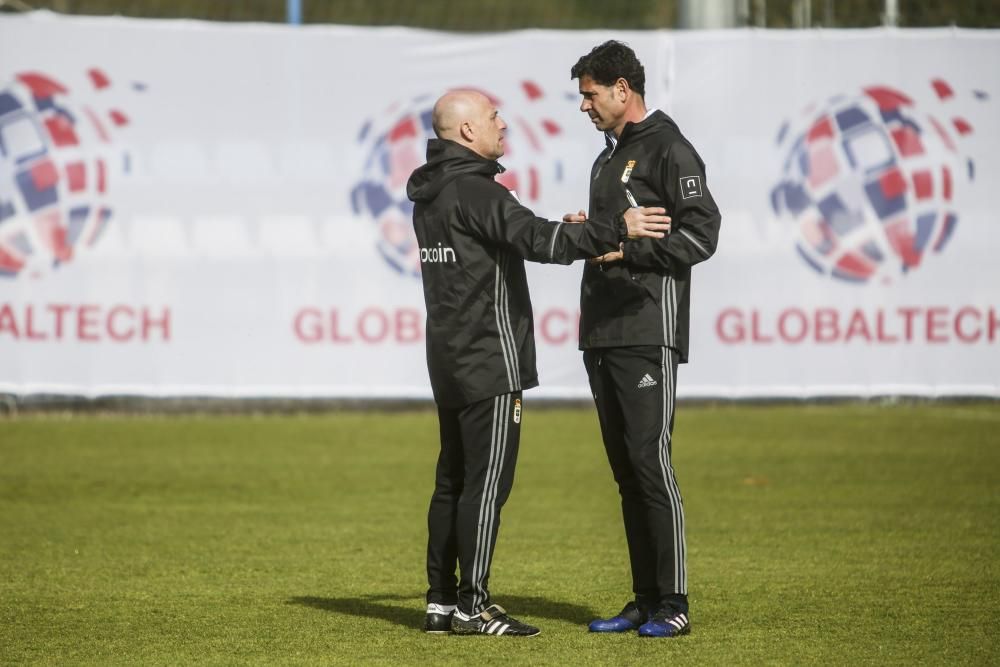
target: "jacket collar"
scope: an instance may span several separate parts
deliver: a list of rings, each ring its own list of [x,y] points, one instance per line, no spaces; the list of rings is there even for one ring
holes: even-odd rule
[[[635,130],[632,128],[639,128],[644,129],[650,125],[649,120],[655,114],[666,115],[655,108],[649,108],[643,119],[637,123],[631,122],[627,122],[623,128],[621,138],[615,136],[613,131],[605,131],[606,144],[611,150],[612,154],[620,141],[628,139]]]

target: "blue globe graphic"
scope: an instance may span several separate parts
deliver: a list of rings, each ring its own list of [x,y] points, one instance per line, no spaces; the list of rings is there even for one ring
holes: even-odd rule
[[[420,277],[419,251],[412,225],[413,203],[406,197],[406,183],[411,173],[424,162],[427,141],[434,136],[431,123],[433,100],[428,96],[421,96],[403,109],[391,109],[381,121],[387,121],[387,127],[377,128],[375,121],[370,121],[362,128],[358,140],[367,146],[368,151],[361,180],[352,188],[351,199],[354,212],[372,219],[377,228],[377,250],[391,266],[403,274]]]
[[[96,244],[112,215],[107,199],[112,173],[113,148],[109,132],[117,125],[128,121],[118,112],[111,116],[96,112],[85,104],[77,103],[63,84],[43,73],[20,73],[0,90],[0,277],[12,278],[25,273],[39,275],[70,261],[82,251]],[[91,69],[91,79],[108,86],[102,73]]]
[[[406,183],[411,173],[425,162],[426,144],[433,136],[432,111],[437,95],[427,94],[415,98],[405,105],[395,105],[379,116],[365,123],[357,136],[366,153],[361,177],[351,190],[351,200],[354,213],[372,221],[377,228],[377,250],[390,266],[404,275],[420,277],[419,249],[412,226],[413,205],[406,196]],[[526,81],[518,88],[525,101],[512,113],[487,91],[483,93],[495,100],[508,125],[505,143],[506,154],[499,160],[506,170],[496,180],[516,193],[521,202],[529,206],[539,200],[546,186],[562,179],[562,163],[545,154],[544,140],[561,132],[559,125],[538,112],[526,119],[525,114],[535,110],[535,104],[545,99],[543,91],[534,83]]]
[[[917,268],[928,254],[943,250],[957,226],[956,189],[966,178],[965,165],[956,150],[955,139],[941,121],[920,112],[906,95],[889,87],[871,87],[853,95],[840,95],[806,111],[795,130],[787,123],[779,135],[778,143],[785,149],[780,181],[771,192],[771,204],[778,217],[795,225],[796,247],[803,260],[816,272],[840,280],[857,283],[891,282]]]

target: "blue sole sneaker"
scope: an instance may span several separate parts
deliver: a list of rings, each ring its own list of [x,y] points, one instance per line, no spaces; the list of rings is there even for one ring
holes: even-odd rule
[[[666,609],[657,612],[645,623],[640,626],[638,630],[639,636],[648,637],[674,637],[690,634],[690,621],[686,613]]]
[[[589,632],[613,633],[628,632],[638,628],[648,620],[648,610],[643,606],[633,601],[628,603],[616,616],[606,619],[596,619],[589,624]]]

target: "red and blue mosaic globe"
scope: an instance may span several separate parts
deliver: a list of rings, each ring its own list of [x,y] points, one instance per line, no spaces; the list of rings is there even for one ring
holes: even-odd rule
[[[416,277],[420,275],[419,251],[412,223],[413,204],[406,196],[406,184],[412,172],[425,162],[427,141],[434,137],[431,118],[436,95],[427,94],[418,97],[406,104],[393,105],[377,118],[367,121],[359,132],[358,141],[366,152],[362,175],[350,192],[354,213],[370,220],[377,226],[377,249],[388,264],[401,273]],[[530,206],[539,201],[545,187],[563,179],[562,165],[558,157],[547,153],[544,141],[561,133],[560,125],[544,116],[544,93],[536,84],[525,80],[518,89],[520,99],[509,105],[487,91],[481,91],[494,101],[508,125],[505,140],[505,154],[499,161],[507,170],[495,180],[517,193],[523,204]]]
[[[919,110],[911,98],[890,87],[869,87],[857,94],[839,96],[806,110],[795,129],[787,122],[779,134],[778,143],[785,151],[781,179],[770,195],[774,213],[796,225],[796,247],[803,260],[819,274],[854,283],[890,282],[917,268],[928,254],[942,252],[958,225],[956,189],[973,177],[972,163],[960,156],[955,141],[973,129],[959,117],[944,122]],[[933,82],[939,99],[954,95],[945,82]]]
[[[117,161],[123,156],[113,146],[112,132],[130,122],[123,112],[115,109],[95,109],[92,105],[77,101],[67,86],[50,76],[36,72],[22,72],[0,90],[0,277],[15,277],[25,272],[39,274],[70,261],[83,249],[95,245],[113,214],[107,196],[112,173],[124,166]],[[87,73],[90,92],[106,90],[111,83],[103,72],[92,68]]]

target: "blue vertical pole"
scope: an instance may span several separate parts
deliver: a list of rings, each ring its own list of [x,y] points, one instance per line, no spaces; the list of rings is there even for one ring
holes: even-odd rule
[[[302,9],[302,0],[287,0],[286,9],[287,7],[287,23],[295,25],[301,25]]]

